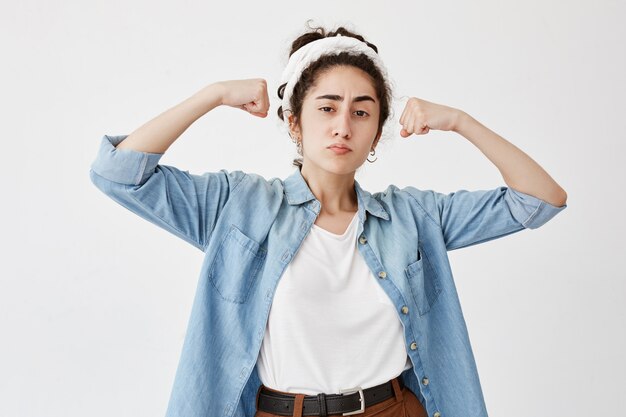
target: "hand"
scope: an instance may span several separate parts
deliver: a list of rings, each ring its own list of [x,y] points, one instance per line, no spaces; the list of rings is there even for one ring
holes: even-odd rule
[[[399,121],[403,128],[401,130],[400,135],[405,138],[414,133],[418,135],[423,134],[427,134],[431,129],[436,130],[449,131],[455,129],[459,118],[462,112],[458,109],[430,102],[413,97],[411,97],[407,102]]]
[[[223,90],[222,95],[221,104],[241,109],[253,115],[260,117],[266,117],[270,106],[267,88],[267,83],[263,78],[251,79],[223,81],[219,82]]]

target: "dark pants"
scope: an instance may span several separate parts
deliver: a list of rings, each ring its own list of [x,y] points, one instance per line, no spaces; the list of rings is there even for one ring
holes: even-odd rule
[[[401,390],[398,381],[399,377],[392,380],[395,396],[384,401],[365,408],[364,413],[354,415],[354,417],[369,417],[373,416],[380,417],[428,417],[426,412],[416,395],[406,386]],[[302,408],[303,400],[306,394],[298,394],[279,391],[266,387],[263,389],[283,394],[295,396],[294,417],[302,417]],[[254,417],[283,417],[276,414],[268,413],[257,409]],[[342,417],[342,414],[329,414],[328,417]],[[260,387],[257,393],[257,400],[261,389]]]

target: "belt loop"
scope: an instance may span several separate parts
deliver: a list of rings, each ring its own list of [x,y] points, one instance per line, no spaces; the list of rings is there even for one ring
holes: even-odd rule
[[[306,394],[295,394],[294,404],[293,417],[302,417],[303,415],[303,403],[305,395]]]
[[[398,377],[396,377],[391,380],[396,399],[397,402],[401,402],[403,399],[403,394],[401,388],[400,390],[400,385],[398,381]]]
[[[320,417],[327,417],[326,398],[326,397],[325,393],[320,393],[317,395],[320,413]]]

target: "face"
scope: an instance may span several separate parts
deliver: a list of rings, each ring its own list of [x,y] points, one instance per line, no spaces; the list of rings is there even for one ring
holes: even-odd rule
[[[373,82],[366,72],[351,66],[338,66],[327,70],[319,76],[315,85],[311,87],[304,97],[299,128],[295,127],[295,135],[302,138],[303,169],[319,169],[338,174],[351,174],[364,163],[372,148],[376,146],[378,139],[377,134],[380,111],[380,104],[375,92]],[[333,147],[333,145],[346,147],[347,150]]]

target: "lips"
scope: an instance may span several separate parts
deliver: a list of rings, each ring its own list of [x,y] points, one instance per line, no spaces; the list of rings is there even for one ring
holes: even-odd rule
[[[345,145],[338,144],[334,144],[327,147],[337,155],[342,155],[353,151]]]
[[[341,144],[333,144],[327,148],[334,149],[332,148],[339,149],[351,150],[348,146]]]

